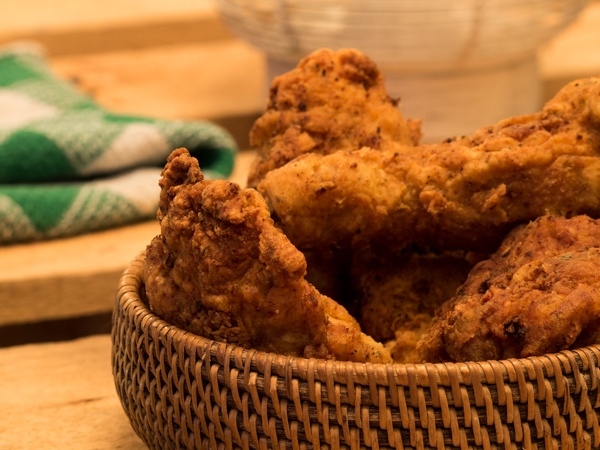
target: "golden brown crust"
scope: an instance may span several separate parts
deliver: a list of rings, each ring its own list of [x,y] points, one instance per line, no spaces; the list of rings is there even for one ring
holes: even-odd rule
[[[543,216],[525,226],[521,226],[508,235],[499,249],[491,258],[476,265],[456,296],[443,306],[433,326],[418,346],[421,359],[431,362],[518,358],[556,352],[567,348],[584,346],[600,341],[600,278],[597,271],[600,266],[600,221],[582,215],[568,219],[563,217]]]
[[[376,362],[386,362],[391,359],[384,347],[362,333],[358,324],[342,307],[320,293],[305,280],[306,264],[304,257],[273,224],[264,200],[254,189],[242,189],[236,184],[223,180],[205,181],[196,161],[185,149],[178,149],[171,154],[163,171],[158,218],[161,224],[161,234],[152,241],[147,250],[144,275],[145,288],[151,308],[167,321],[194,333],[210,338],[250,348],[290,355]]]
[[[548,213],[559,215],[587,214],[600,216],[600,77],[570,83],[537,114],[504,120],[495,126],[485,128],[468,137],[449,140],[444,143],[413,147],[408,151],[363,149],[326,155],[304,155],[268,173],[257,188],[267,200],[286,235],[301,249],[329,246],[350,247],[376,241],[399,247],[412,243],[436,246],[443,249],[462,249],[487,253],[495,250],[507,232],[516,225]]]
[[[469,271],[473,265],[468,256],[460,252],[436,254],[430,252],[411,251],[398,254],[374,255],[357,254],[354,258],[353,275],[354,287],[359,296],[361,305],[359,321],[364,332],[381,342],[386,342],[392,353],[392,357],[395,362],[405,363],[418,362],[416,351],[416,343],[428,328],[440,306],[455,295],[457,289],[466,279]]]
[[[251,131],[251,143],[259,152],[247,183],[259,192],[224,181],[205,181],[196,161],[182,148],[172,154],[163,172],[159,210],[161,233],[148,247],[144,280],[151,307],[168,321],[200,335],[250,348],[300,356],[376,362],[400,362],[498,359],[536,355],[600,341],[600,283],[596,273],[600,260],[599,222],[583,215],[600,216],[600,77],[571,82],[537,114],[510,118],[466,136],[452,138],[438,144],[417,145],[420,135],[418,123],[405,120],[385,91],[383,79],[374,63],[356,50],[320,50],[302,61],[296,69],[274,80],[267,110]],[[391,340],[387,349],[364,333],[344,305],[350,260],[353,264],[353,287],[361,292],[363,328],[378,340]],[[471,263],[445,252],[454,250],[493,253],[501,243],[500,251],[477,265],[454,297],[445,302],[466,275]],[[338,297],[339,303],[318,291],[307,278]],[[437,255],[408,253],[409,248],[433,250]],[[386,250],[384,259],[371,253],[374,248]],[[307,255],[313,269],[307,274]]]
[[[378,148],[395,144],[415,145],[421,137],[419,121],[406,121],[397,107],[397,102],[388,96],[382,74],[372,60],[356,50],[344,49],[336,51],[321,49],[303,59],[296,68],[274,79],[266,111],[255,123],[250,133],[250,145],[259,152],[249,175],[248,186],[255,187],[267,172],[281,166],[302,154],[311,152],[326,154],[342,149],[357,149],[363,146]]]

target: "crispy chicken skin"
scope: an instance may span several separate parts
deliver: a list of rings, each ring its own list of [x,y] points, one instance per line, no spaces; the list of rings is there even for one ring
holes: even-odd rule
[[[253,189],[243,189],[237,184],[222,180],[213,181],[205,180],[196,160],[183,148],[171,153],[162,174],[158,216],[162,233],[153,239],[146,251],[144,278],[146,293],[151,309],[165,320],[186,330],[216,340],[281,354],[355,361],[388,362],[391,358],[383,346],[361,332],[357,322],[339,305],[329,298],[322,295],[304,279],[306,268],[305,258],[274,225],[263,198]]]
[[[434,362],[520,358],[556,352],[569,348],[576,348],[600,342],[600,278],[597,271],[600,266],[600,221],[582,215],[571,218],[544,216],[511,232],[494,255],[476,265],[455,297],[444,305],[430,330],[418,344],[420,360]]]
[[[356,149],[366,146],[376,149],[394,144],[415,145],[420,138],[420,121],[406,121],[397,107],[397,102],[388,96],[381,72],[372,60],[357,50],[343,49],[336,51],[321,49],[301,60],[296,68],[275,78],[271,86],[269,99],[265,112],[255,123],[250,133],[250,145],[259,152],[248,177],[248,187],[255,187],[268,171],[281,166],[298,156],[309,152],[327,154],[342,149]]]
[[[575,81],[567,85],[537,113],[508,119],[480,130],[470,136],[448,140],[442,143],[414,147],[407,151],[392,149],[373,150],[369,148],[326,155],[311,154],[303,155],[283,166],[268,173],[258,186],[286,235],[300,249],[329,247],[350,248],[377,242],[399,248],[414,243],[441,249],[459,249],[488,253],[494,252],[504,236],[515,226],[545,214],[565,215],[584,214],[600,216],[600,77]]]
[[[355,255],[353,266],[353,284],[359,298],[360,308],[359,322],[363,331],[378,341],[383,342],[390,348],[393,360],[400,363],[418,363],[416,344],[429,327],[439,307],[455,295],[457,289],[466,279],[473,265],[469,256],[459,252],[438,254],[412,250],[395,255]]]

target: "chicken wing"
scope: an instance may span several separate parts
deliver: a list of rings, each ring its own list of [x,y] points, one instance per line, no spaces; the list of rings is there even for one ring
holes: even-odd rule
[[[593,220],[586,216],[565,217],[543,216],[526,225],[522,225],[509,234],[495,254],[475,266],[455,297],[443,306],[433,325],[417,346],[420,359],[432,362],[520,358],[556,352],[569,348],[576,348],[600,342],[600,278],[597,271],[600,266],[600,220]]]
[[[414,243],[441,249],[459,249],[490,253],[494,251],[508,231],[517,225],[545,214],[567,215],[582,214],[600,216],[600,77],[574,81],[565,87],[539,113],[507,119],[478,131],[471,136],[447,140],[443,143],[417,146],[407,151],[368,149],[322,155],[314,154],[302,155],[284,166],[269,172],[258,186],[286,235],[300,249],[328,247],[349,248],[375,242],[399,248]]]
[[[397,106],[397,102],[388,96],[380,70],[372,60],[357,50],[345,49],[336,51],[321,49],[301,60],[296,68],[273,79],[266,111],[255,123],[250,133],[250,145],[259,152],[248,177],[248,187],[255,187],[268,171],[281,166],[300,155],[308,152],[328,154],[341,149],[358,149],[364,146],[378,148],[395,144],[415,145],[421,137],[420,121],[405,120]]]
[[[158,216],[162,233],[153,239],[146,251],[144,275],[145,290],[151,309],[165,320],[186,330],[215,340],[282,354],[355,361],[390,362],[390,355],[383,346],[362,333],[358,324],[340,305],[320,293],[304,279],[306,268],[305,258],[274,225],[264,200],[254,189],[242,189],[239,185],[223,180],[205,181],[196,160],[184,149],[178,149],[170,155],[162,174]]]

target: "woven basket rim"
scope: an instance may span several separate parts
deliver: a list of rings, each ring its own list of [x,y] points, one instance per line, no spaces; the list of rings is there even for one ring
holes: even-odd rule
[[[303,378],[314,376],[323,380],[345,383],[350,380],[357,384],[382,383],[386,384],[392,380],[414,378],[418,374],[449,373],[459,373],[468,379],[472,373],[492,373],[512,381],[519,377],[515,374],[522,372],[535,373],[539,369],[546,370],[557,365],[576,367],[585,370],[584,361],[596,360],[600,362],[600,344],[562,351],[545,355],[501,360],[431,363],[381,363],[342,361],[284,355],[254,349],[250,349],[200,336],[180,328],[164,320],[153,312],[139,294],[139,290],[143,287],[142,276],[144,253],[142,253],[127,266],[120,279],[117,295],[117,304],[113,314],[138,315],[141,322],[164,335],[166,339],[178,342],[191,350],[201,350],[222,361],[226,361],[232,358],[241,361],[253,360],[263,373],[265,368],[274,367],[283,374],[292,368],[295,374]],[[429,384],[432,379],[423,379],[423,385]]]

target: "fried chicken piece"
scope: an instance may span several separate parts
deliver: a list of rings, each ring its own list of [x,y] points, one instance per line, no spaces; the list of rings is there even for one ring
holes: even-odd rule
[[[495,254],[475,267],[455,297],[443,306],[433,326],[418,345],[418,351],[422,360],[433,362],[521,358],[557,352],[564,349],[581,347],[600,342],[600,278],[598,274],[600,266],[600,220],[593,220],[587,216],[564,217],[544,216],[512,231]]]
[[[481,129],[469,137],[450,139],[443,143],[417,146],[405,151],[364,149],[327,155],[308,154],[268,173],[257,188],[263,194],[284,232],[299,249],[331,247],[344,248],[362,246],[374,241],[397,249],[413,243],[440,249],[461,249],[487,253],[494,252],[504,236],[516,225],[546,214],[565,215],[584,214],[600,216],[600,77],[574,81],[565,87],[538,113],[504,120],[495,125]]]
[[[405,120],[398,108],[397,102],[389,97],[385,88],[383,76],[374,62],[361,52],[351,49],[334,50],[321,49],[304,58],[296,68],[276,78],[272,85],[267,109],[254,125],[250,133],[250,144],[258,150],[248,181],[248,186],[254,187],[268,171],[281,166],[299,155],[310,152],[325,154],[332,153],[341,149],[358,149],[364,145],[374,148],[395,145],[413,146],[420,140],[420,121]],[[334,298],[345,307],[353,311],[354,304],[349,300],[349,274],[345,260],[349,261],[347,253],[324,247],[309,251],[303,250],[308,264],[307,280],[313,284],[324,294]]]
[[[461,252],[437,254],[429,252],[411,250],[400,254],[355,256],[353,265],[354,287],[359,296],[360,310],[359,322],[363,331],[378,341],[385,342],[391,352],[393,360],[400,363],[417,363],[416,345],[421,336],[428,330],[438,308],[446,301],[454,296],[458,287],[465,281],[472,266],[471,256]]]
[[[201,336],[250,348],[290,355],[357,361],[388,362],[391,358],[383,346],[362,333],[357,322],[337,303],[321,294],[305,280],[306,264],[304,257],[273,224],[263,198],[253,189],[243,189],[237,184],[222,180],[210,181],[204,179],[197,161],[184,149],[178,149],[170,155],[162,174],[158,216],[162,231],[147,248],[144,275],[145,288],[151,309],[168,322]]]
[[[414,146],[421,138],[420,121],[405,120],[397,106],[397,101],[390,98],[385,88],[383,76],[374,62],[358,50],[346,49],[335,51],[321,48],[300,61],[296,68],[275,78],[272,84],[266,111],[255,123],[250,133],[250,145],[259,152],[249,174],[248,187],[255,187],[268,171],[283,165],[301,154],[312,152],[326,154],[342,149],[357,149],[368,146],[375,149],[396,143]]]

